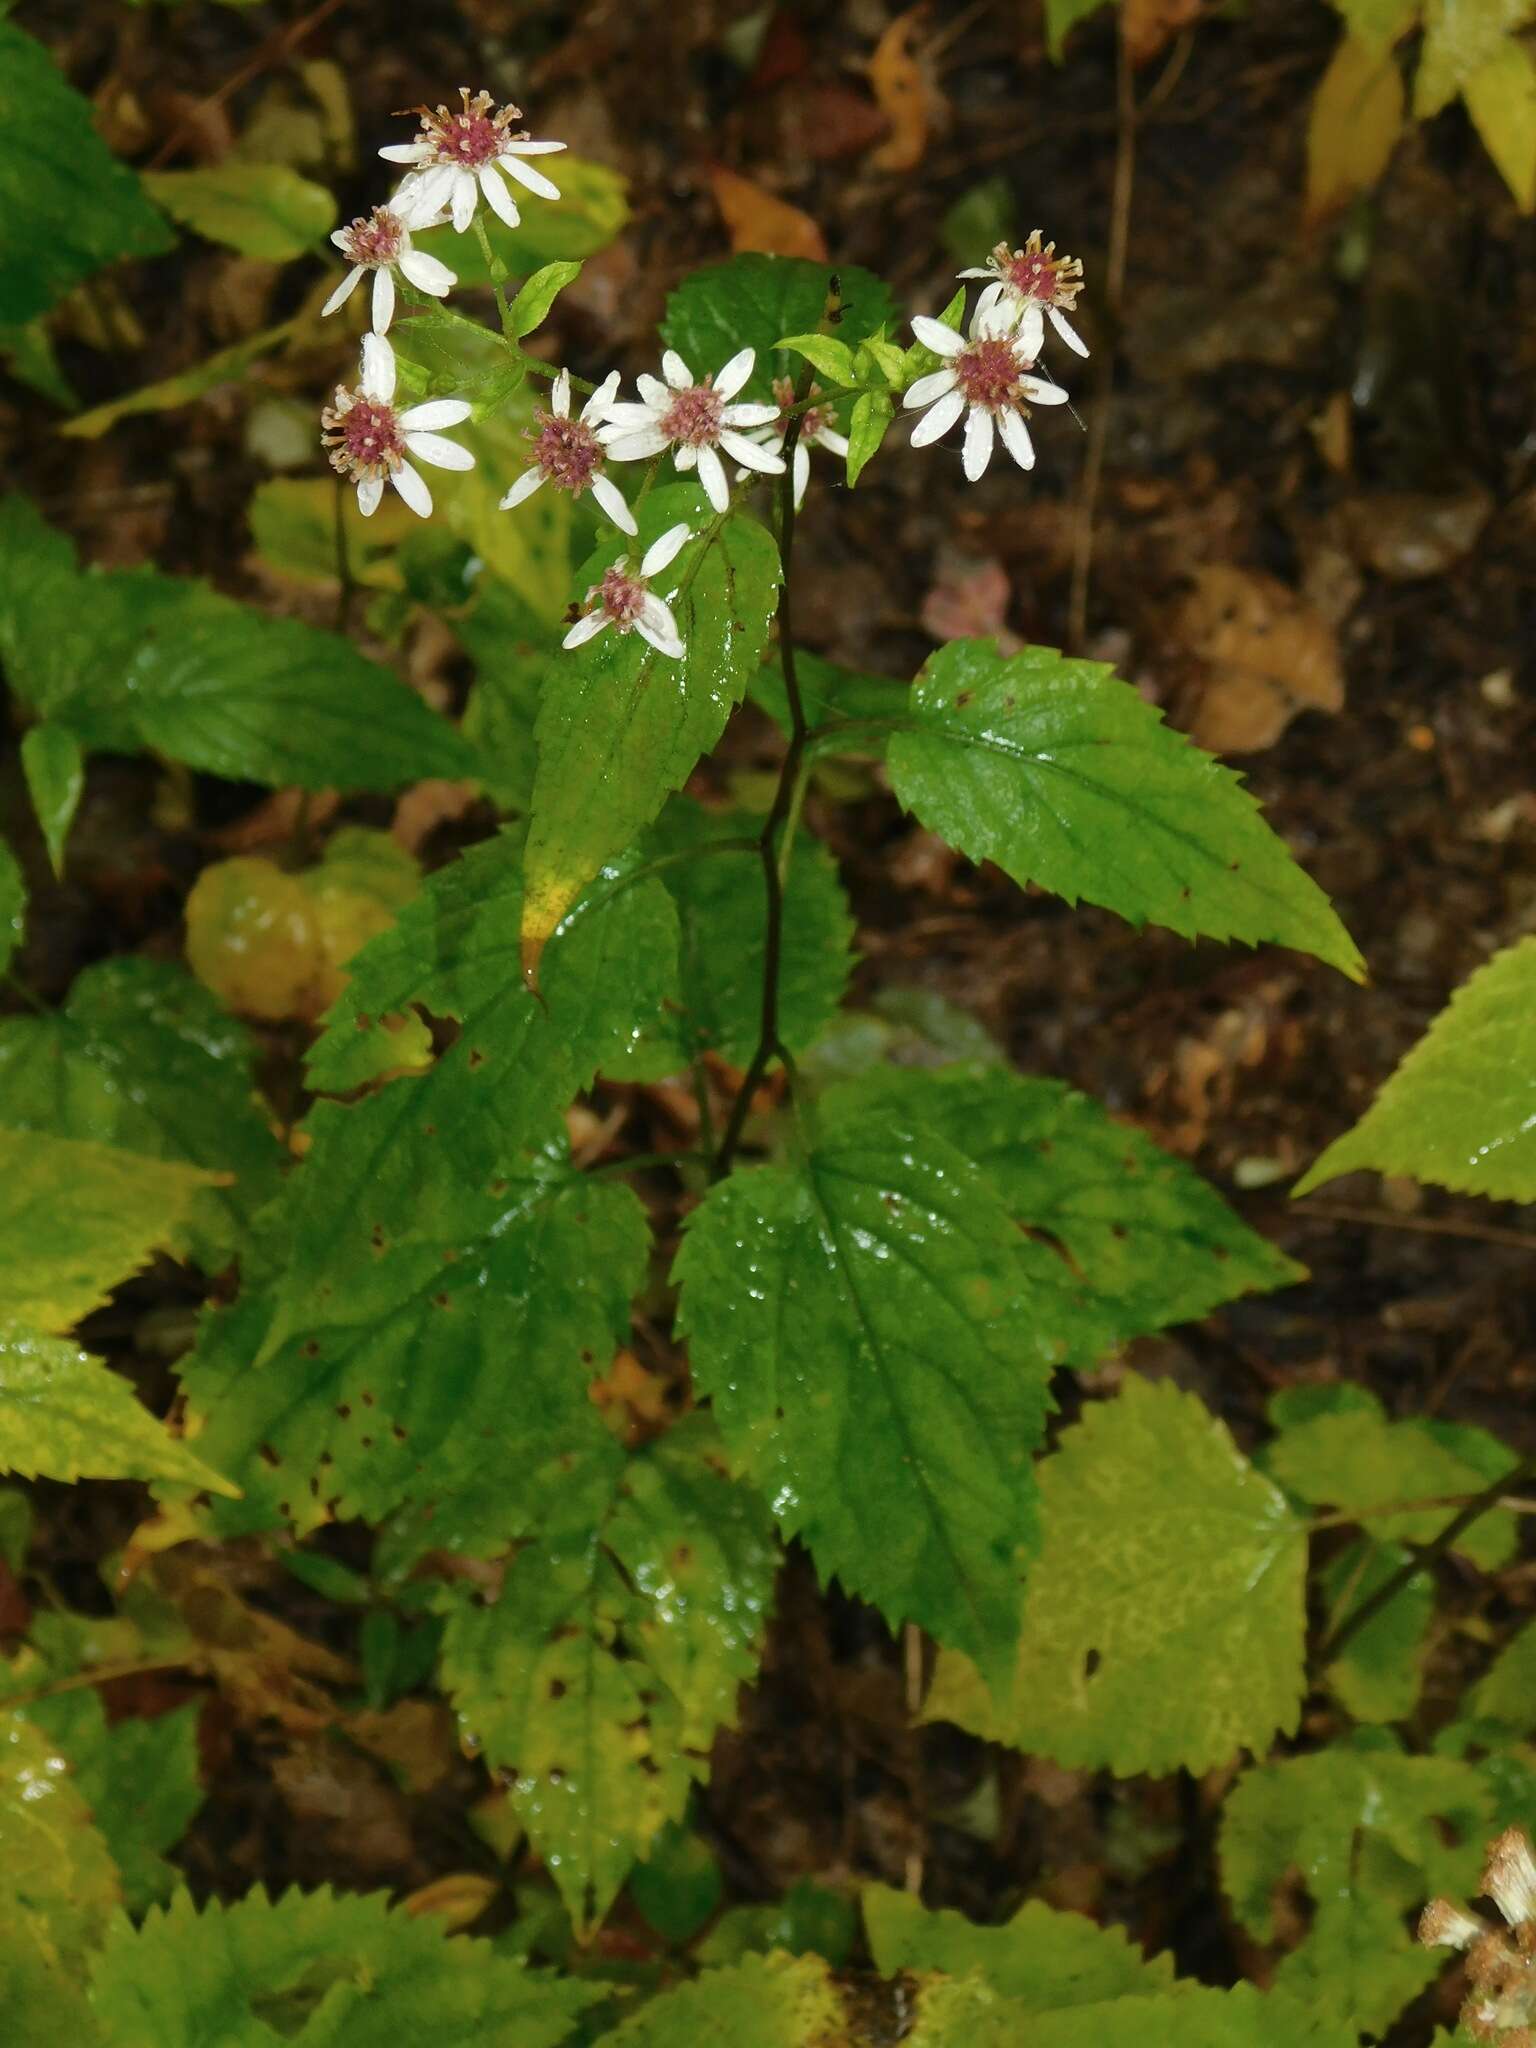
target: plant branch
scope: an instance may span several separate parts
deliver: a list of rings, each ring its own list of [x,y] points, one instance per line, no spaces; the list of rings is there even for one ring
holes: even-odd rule
[[[1309,1676],[1314,1680],[1373,1618],[1385,1609],[1411,1581],[1449,1551],[1459,1536],[1491,1509],[1498,1507],[1506,1494],[1516,1493],[1536,1475],[1536,1457],[1529,1457],[1471,1498],[1428,1544],[1422,1546],[1337,1625],[1326,1631],[1309,1659]]]

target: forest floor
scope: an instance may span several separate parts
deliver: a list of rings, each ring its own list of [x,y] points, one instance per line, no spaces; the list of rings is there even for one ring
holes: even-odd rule
[[[193,165],[298,103],[294,65],[324,58],[343,78],[356,140],[339,183],[344,219],[370,204],[393,111],[482,82],[515,94],[537,128],[628,174],[635,217],[538,338],[583,372],[648,367],[667,289],[728,246],[710,175],[724,165],[810,215],[835,258],[872,268],[914,309],[937,310],[957,266],[941,225],[957,202],[1004,181],[1017,239],[1037,225],[1087,265],[1081,325],[1096,354],[1070,382],[1087,429],[1107,405],[1082,654],[1111,662],[1179,725],[1231,758],[1346,921],[1371,970],[1362,988],[1297,955],[1190,944],[1016,888],[916,827],[872,776],[818,786],[808,820],[834,847],[859,920],[857,999],[940,996],[976,1018],[1020,1066],[1084,1088],[1198,1167],[1311,1278],[1140,1347],[1135,1364],[1193,1388],[1249,1443],[1277,1386],[1339,1376],[1370,1387],[1392,1412],[1482,1423],[1521,1451],[1536,1450],[1535,1218],[1362,1174],[1292,1205],[1291,1179],[1350,1123],[1459,981],[1536,922],[1536,631],[1536,242],[1459,112],[1406,139],[1377,198],[1317,229],[1303,223],[1307,113],[1337,22],[1313,0],[1262,0],[1174,39],[1130,80],[1139,106],[1129,135],[1110,15],[1092,20],[1053,67],[1031,4],[934,5],[918,25],[925,132],[907,169],[873,162],[890,138],[865,68],[893,14],[878,0],[783,8],[768,24],[723,0],[457,0],[412,6],[127,9],[110,0],[31,0],[17,18],[51,44],[129,154]],[[1106,1779],[995,1753],[949,1729],[910,1730],[903,1651],[868,1612],[822,1594],[803,1558],[788,1567],[765,1673],[718,1749],[703,1814],[739,1899],[774,1898],[798,1879],[922,1874],[927,1901],[994,1919],[1025,1891],[1113,1917],[1213,1982],[1261,1967],[1223,1912],[1212,1868],[1211,1785]],[[1062,413],[1039,423],[1040,465],[1027,483],[1001,461],[969,488],[955,456],[878,459],[856,491],[817,493],[802,531],[797,612],[807,645],[848,665],[908,677],[944,636],[989,631],[1056,646],[1070,640],[1088,431]],[[254,391],[235,384],[189,412],[132,420],[95,442],[59,440],[28,395],[0,385],[0,464],[99,563],[159,562],[277,606],[294,601],[252,560],[244,507],[265,470],[248,429]],[[195,1886],[236,1892],[255,1879],[417,1887],[466,1866],[465,1765],[412,1793],[374,1769],[329,1774],[285,1727],[227,1710],[210,1743],[214,1792],[179,1857]],[[66,884],[43,890],[21,972],[46,1001],[106,952],[180,953],[179,911],[190,876],[266,799],[221,783],[167,793],[152,763],[93,761]],[[190,241],[154,271],[156,301],[130,291],[62,347],[64,369],[87,405],[167,374],[288,313],[312,280]],[[136,1487],[37,1488],[54,1582],[78,1605],[102,1604],[99,1563],[145,1512]],[[195,1304],[185,1273],[165,1265],[123,1294],[92,1340],[153,1378],[156,1339]],[[318,1594],[248,1564],[244,1591],[307,1635],[345,1647],[353,1617]],[[1499,1623],[1536,1601],[1536,1563],[1459,1586],[1460,1615]],[[310,352],[268,367],[255,394],[317,404],[340,365]],[[773,760],[773,730],[753,711],[740,715],[703,789]],[[418,685],[462,692],[462,656],[425,629],[407,652]],[[1438,1644],[1421,1713],[1428,1728],[1461,1667],[1456,1629]],[[1106,271],[1119,166],[1128,238],[1119,307]],[[14,760],[0,784],[8,817],[24,812]],[[1423,2004],[1393,2040],[1427,2039]],[[458,826],[426,841],[428,859],[450,853]]]

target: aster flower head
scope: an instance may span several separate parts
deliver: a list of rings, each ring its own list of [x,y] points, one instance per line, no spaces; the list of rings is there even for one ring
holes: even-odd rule
[[[352,267],[321,309],[326,316],[347,301],[366,271],[373,271],[372,330],[379,335],[387,333],[395,307],[394,271],[397,267],[410,284],[434,297],[444,297],[456,282],[456,275],[437,259],[412,247],[410,228],[404,218],[388,206],[377,206],[368,218],[360,217],[331,234],[332,243],[340,249]]]
[[[1419,1939],[1424,1945],[1453,1947],[1466,1951],[1467,1996],[1460,2015],[1463,2028],[1474,2041],[1501,2044],[1501,2048],[1536,2048],[1536,1861],[1528,1834],[1519,1827],[1507,1829],[1490,1845],[1481,1882],[1482,1893],[1493,1900],[1506,1924],[1502,1929],[1448,1900],[1435,1899],[1425,1908],[1419,1923]]]
[[[991,458],[996,432],[1021,469],[1033,468],[1036,454],[1025,422],[1029,404],[1050,405],[1067,403],[1067,391],[1032,374],[1043,331],[1039,309],[1026,307],[1021,318],[1011,307],[995,302],[991,307],[978,306],[965,336],[926,316],[917,316],[910,322],[920,343],[945,359],[939,369],[918,379],[903,396],[907,409],[928,408],[912,433],[912,446],[928,445],[966,414],[963,462],[965,476],[974,482],[983,474]]]
[[[1011,251],[1006,241],[998,242],[984,267],[967,269],[958,274],[963,279],[988,279],[978,304],[978,312],[999,304],[1011,306],[1019,316],[1029,309],[1046,315],[1063,342],[1084,358],[1090,352],[1065,315],[1074,310],[1083,285],[1083,267],[1079,259],[1055,256],[1055,243],[1042,245],[1042,231],[1035,229],[1022,249]]]
[[[597,428],[607,417],[619,385],[619,374],[613,371],[590,396],[576,419],[570,418],[571,382],[569,372],[562,368],[552,385],[550,410],[535,411],[535,428],[524,436],[531,442],[529,465],[499,503],[506,510],[526,500],[546,482],[576,498],[587,489],[608,517],[623,531],[633,536],[637,530],[630,508],[614,483],[603,473],[606,456]]]
[[[779,418],[778,405],[732,402],[753,371],[755,352],[750,346],[737,352],[716,375],[695,383],[690,367],[671,349],[662,358],[663,380],[642,374],[637,380],[641,401],[612,405],[599,435],[613,461],[646,459],[672,449],[674,465],[681,473],[695,469],[713,509],[723,514],[728,508],[730,488],[722,460],[722,452],[749,470],[778,475],[785,469],[783,460],[739,430],[768,425]]]
[[[812,403],[800,417],[801,423],[793,454],[793,491],[796,510],[802,505],[808,485],[810,470],[809,447],[819,445],[840,458],[847,456],[849,443],[846,437],[834,429],[832,409]],[[793,378],[774,378],[773,389],[779,409],[777,419],[769,430],[754,437],[761,446],[776,454],[781,454],[789,427],[791,410],[795,402],[795,388]],[[813,384],[808,395],[814,400],[820,387]],[[744,472],[738,472],[737,481],[741,481]]]
[[[361,376],[356,389],[337,388],[333,405],[322,410],[322,442],[337,473],[355,483],[360,512],[367,517],[376,510],[388,481],[412,511],[425,518],[432,512],[431,491],[408,457],[445,469],[464,470],[474,467],[474,455],[435,430],[461,424],[472,410],[467,402],[455,399],[432,400],[398,411],[393,404],[397,370],[392,347],[383,336],[371,332],[364,337]]]
[[[421,132],[412,143],[385,146],[379,153],[384,159],[413,167],[393,201],[412,226],[424,225],[447,208],[456,231],[463,234],[471,225],[480,196],[511,228],[519,225],[520,213],[504,179],[508,177],[540,197],[559,198],[559,189],[524,159],[565,149],[564,142],[531,139],[526,131],[512,132],[512,124],[521,119],[521,110],[511,103],[496,109],[490,93],[459,88],[463,105],[457,113],[440,104],[434,112],[420,107]]]
[[[562,641],[565,648],[577,647],[611,626],[621,634],[636,631],[657,651],[673,659],[681,659],[686,650],[670,606],[650,591],[648,581],[669,566],[692,536],[686,523],[678,523],[663,533],[644,553],[637,572],[631,572],[627,557],[615,561],[585,596],[589,609],[571,627]]]

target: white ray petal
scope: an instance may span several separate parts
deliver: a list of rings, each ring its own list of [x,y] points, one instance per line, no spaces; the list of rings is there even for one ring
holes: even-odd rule
[[[660,535],[645,552],[640,565],[641,578],[650,578],[668,567],[691,537],[687,522],[679,522]]]
[[[612,480],[600,473],[592,477],[590,487],[593,498],[617,527],[632,536],[638,533],[634,517],[624,497]]]
[[[664,352],[662,360],[662,372],[667,385],[672,390],[688,389],[694,384],[693,376],[689,367],[674,350],[669,349]]]
[[[360,513],[365,517],[371,516],[376,510],[382,498],[384,487],[383,479],[378,477],[360,479],[357,486],[357,500]]]
[[[393,317],[395,306],[395,289],[392,271],[386,266],[375,270],[372,294],[372,322],[374,332],[382,336],[387,332]]]
[[[415,165],[425,163],[432,156],[432,144],[418,141],[413,143],[388,145],[380,148],[378,155],[384,160]]]
[[[571,398],[571,379],[568,369],[562,368],[554,380],[551,388],[550,409],[555,416],[564,419],[569,417]]]
[[[393,398],[396,381],[396,360],[390,343],[381,335],[370,332],[363,337],[361,388],[367,397],[388,404]]]
[[[430,490],[417,471],[408,462],[401,462],[390,479],[399,495],[411,510],[424,518],[431,516],[433,503]]]
[[[830,428],[823,428],[813,438],[815,443],[838,457],[846,457],[849,446],[848,438],[840,433]]]
[[[508,490],[499,502],[499,510],[511,509],[531,496],[545,481],[542,471],[535,465],[529,467]]]
[[[479,188],[472,174],[466,171],[454,170],[451,194],[451,217],[455,231],[461,234],[467,231],[473,220]]]
[[[408,431],[435,430],[459,425],[470,416],[471,408],[468,402],[457,399],[437,399],[423,402],[407,409],[399,415],[400,425]]]
[[[644,639],[660,653],[672,659],[681,659],[686,651],[673,614],[665,602],[647,593],[635,623],[636,629]]]
[[[639,431],[622,432],[604,440],[605,452],[610,459],[622,462],[649,458],[665,451],[669,444],[665,435],[653,426]]]
[[[1051,323],[1057,333],[1067,346],[1084,358],[1088,357],[1091,351],[1065,317],[1055,306],[1047,308]]]
[[[1009,407],[1000,415],[998,423],[1004,444],[1019,467],[1027,471],[1034,467],[1035,453],[1027,426],[1021,414]]]
[[[1069,403],[1069,393],[1055,384],[1032,377],[1027,376],[1020,379],[1020,389],[1031,402],[1042,405],[1056,405]]]
[[[962,336],[938,321],[927,316],[914,316],[910,324],[919,341],[933,352],[945,357],[951,357],[961,352],[966,345]]]
[[[730,486],[719,456],[714,448],[705,446],[697,450],[697,466],[700,481],[711,504],[716,511],[723,514],[729,509]]]
[[[905,408],[914,409],[926,406],[956,387],[955,373],[947,367],[920,377],[906,393],[903,402]]]
[[[739,402],[725,406],[721,415],[722,424],[731,427],[753,427],[775,423],[779,417],[779,407],[758,402]]]
[[[698,449],[690,445],[677,446],[674,452],[674,467],[680,472],[691,471],[697,467],[698,459]]]
[[[536,195],[548,199],[560,199],[560,189],[551,180],[535,169],[519,155],[503,150],[496,160],[500,169]]]
[[[440,435],[429,432],[407,432],[404,438],[407,449],[420,460],[438,468],[459,471],[471,470],[475,465],[475,458],[471,451]]]
[[[747,437],[727,429],[721,432],[719,442],[721,448],[736,459],[745,468],[764,474],[781,474],[786,466],[781,456]]]
[[[912,432],[910,445],[917,447],[925,446],[939,438],[956,422],[965,408],[964,397],[956,390],[943,396],[926,412]]]
[[[352,294],[363,274],[363,266],[353,266],[327,300],[321,310],[323,316],[328,315],[345,302]]]
[[[520,213],[504,180],[493,164],[485,164],[479,171],[478,182],[489,206],[507,226],[515,228],[520,224]]]
[[[796,444],[793,459],[793,481],[794,503],[797,511],[802,504],[808,487],[810,473],[810,461],[808,448],[803,440]]]
[[[606,614],[599,609],[586,614],[575,622],[563,638],[562,647],[569,649],[579,646],[597,635],[610,623]]]
[[[579,416],[582,421],[595,426],[607,417],[620,385],[620,375],[616,370],[610,372],[587,398]]]
[[[564,151],[569,146],[563,141],[553,140],[513,139],[505,142],[502,147],[502,154],[514,154],[522,156],[536,155]]]
[[[724,400],[732,399],[748,380],[755,364],[755,349],[749,346],[738,350],[719,371],[714,380],[714,389]]]
[[[976,481],[983,475],[990,461],[994,443],[994,428],[992,415],[981,407],[971,407],[967,421],[963,449],[963,469],[968,480]]]
[[[403,253],[398,264],[404,277],[418,289],[430,295],[440,297],[446,296],[457,281],[457,276],[448,266],[426,252],[410,249]]]

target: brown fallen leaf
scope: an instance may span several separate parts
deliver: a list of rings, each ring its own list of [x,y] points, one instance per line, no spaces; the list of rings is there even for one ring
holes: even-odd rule
[[[1203,0],[1123,0],[1122,31],[1127,52],[1132,64],[1139,67],[1154,58],[1179,34],[1195,22],[1201,11]]]
[[[1195,570],[1192,589],[1171,614],[1169,638],[1200,693],[1188,728],[1198,744],[1218,753],[1255,751],[1272,745],[1299,712],[1309,709],[1337,712],[1344,702],[1344,678],[1336,636],[1327,621],[1276,578],[1226,565],[1211,565]]]
[[[443,1919],[452,1933],[474,1924],[501,1889],[498,1880],[474,1872],[458,1872],[437,1879],[409,1894],[403,1902],[405,1911],[413,1918],[431,1916]]]
[[[395,841],[414,855],[437,825],[461,818],[479,798],[480,786],[477,781],[429,778],[411,787],[398,799],[390,830]]]
[[[920,164],[926,149],[931,123],[933,94],[914,49],[916,35],[928,12],[923,0],[897,17],[882,34],[868,63],[868,76],[874,96],[891,129],[888,138],[868,159],[871,168],[886,171],[910,170]]]
[[[923,598],[920,617],[923,629],[940,642],[969,637],[992,637],[1000,654],[1006,656],[1018,652],[1024,643],[1005,623],[1012,587],[1002,563],[994,557],[976,558],[945,549],[941,557],[936,581]]]
[[[1493,500],[1482,486],[1471,482],[1459,491],[1446,493],[1388,492],[1365,494],[1347,501],[1341,509],[1346,534],[1359,562],[1377,573],[1395,581],[1413,581],[1442,574],[1474,549],[1493,510]]]
[[[753,251],[826,263],[829,254],[821,229],[809,215],[726,167],[712,164],[709,173],[713,195],[729,233],[733,252]]]

